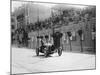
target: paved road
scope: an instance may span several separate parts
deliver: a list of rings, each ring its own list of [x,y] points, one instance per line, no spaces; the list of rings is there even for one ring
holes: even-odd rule
[[[19,48],[12,48],[12,72],[13,74],[18,73],[28,73],[43,72],[57,71],[72,70],[87,69],[94,69],[95,67],[95,55],[91,54],[93,55],[87,54],[73,53],[67,52],[63,52],[62,56],[58,56],[58,54],[56,53],[47,58],[45,58],[41,52],[40,56],[36,56],[35,51],[31,49]]]

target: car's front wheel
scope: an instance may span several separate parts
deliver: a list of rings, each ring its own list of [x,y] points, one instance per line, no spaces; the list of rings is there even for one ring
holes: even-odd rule
[[[44,54],[44,56],[47,57],[48,55],[47,51],[45,49]]]
[[[61,56],[62,54],[62,48],[59,48],[58,51],[58,55]]]
[[[45,48],[44,51],[44,56],[47,57],[48,55],[48,48]]]
[[[39,56],[39,48],[36,48],[36,55]]]

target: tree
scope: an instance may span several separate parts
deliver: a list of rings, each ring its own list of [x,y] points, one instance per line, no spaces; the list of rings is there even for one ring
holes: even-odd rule
[[[70,38],[72,34],[70,31],[68,32],[67,33],[69,39],[70,45],[70,51],[72,51],[72,47]]]
[[[82,41],[82,35],[83,31],[82,30],[78,30],[78,33],[80,37],[80,42],[81,48],[81,52],[83,52]]]

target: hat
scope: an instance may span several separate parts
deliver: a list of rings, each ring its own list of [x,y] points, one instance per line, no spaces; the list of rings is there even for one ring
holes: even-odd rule
[[[37,36],[37,39],[41,38],[39,37],[41,36]]]

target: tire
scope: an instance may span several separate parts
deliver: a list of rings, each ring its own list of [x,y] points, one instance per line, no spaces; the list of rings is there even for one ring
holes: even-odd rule
[[[44,51],[44,56],[47,57],[48,55],[48,48],[45,48]]]
[[[58,51],[58,55],[61,56],[62,54],[62,48],[59,48]]]
[[[37,48],[36,51],[36,55],[39,56],[39,48]]]
[[[44,56],[47,57],[48,55],[47,51],[45,49],[44,54]]]

